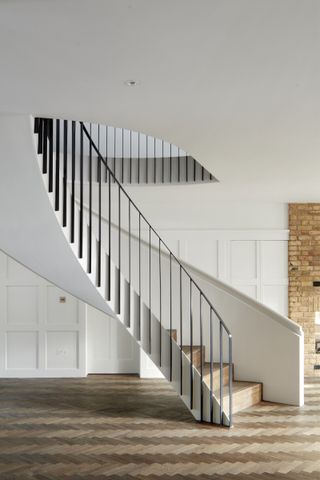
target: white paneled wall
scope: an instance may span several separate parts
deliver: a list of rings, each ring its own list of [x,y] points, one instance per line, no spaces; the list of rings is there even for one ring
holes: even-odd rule
[[[147,377],[158,376],[159,372],[145,354],[139,358],[139,348],[123,327],[117,321],[78,301],[41,278],[0,252],[0,377],[49,377],[84,376],[88,373],[136,373],[140,371],[141,375]],[[287,230],[186,230],[160,230],[160,234],[168,243],[175,254],[185,261],[204,271],[234,286],[243,292],[267,305],[282,314],[287,316],[287,292],[288,288],[287,265],[287,250],[288,234]]]
[[[80,376],[86,375],[86,306],[70,295],[57,288],[4,254],[0,251],[0,377],[57,377]]]
[[[288,308],[288,230],[203,230],[172,229],[159,231],[160,236],[164,238],[178,257],[206,273],[219,279],[233,286],[242,292],[261,302],[281,314],[287,316]],[[147,377],[159,377],[159,370],[148,358],[145,354],[141,354],[141,373]]]
[[[223,281],[235,287],[244,293],[261,302],[283,315],[287,316],[288,308],[288,230],[162,230],[161,234],[179,257],[186,262]]]
[[[139,346],[126,329],[117,319],[110,317],[95,309],[87,306],[87,369],[88,373],[94,373],[98,374],[109,373],[139,373]]]

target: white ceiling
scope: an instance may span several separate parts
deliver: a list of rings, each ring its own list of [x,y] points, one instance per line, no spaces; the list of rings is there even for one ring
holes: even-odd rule
[[[18,0],[0,0],[0,111],[64,117],[89,120],[135,129],[166,139],[180,146],[194,156],[220,180],[220,184],[211,185],[214,197],[252,200],[295,201],[320,201],[320,0]],[[126,79],[137,79],[141,84],[132,88],[123,85]]]

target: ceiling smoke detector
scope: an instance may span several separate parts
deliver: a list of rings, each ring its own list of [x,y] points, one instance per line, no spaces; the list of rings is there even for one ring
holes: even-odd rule
[[[125,85],[132,87],[139,85],[137,84],[139,83],[135,80],[126,80],[125,83]]]

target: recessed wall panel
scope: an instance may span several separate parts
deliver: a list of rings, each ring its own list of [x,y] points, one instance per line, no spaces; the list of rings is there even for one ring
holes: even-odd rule
[[[288,243],[284,241],[262,241],[262,272],[263,280],[266,281],[270,280],[274,281],[286,279],[288,275]]]
[[[38,324],[38,287],[34,286],[7,286],[7,322],[10,324]]]
[[[46,361],[48,369],[74,369],[78,368],[78,332],[58,331],[47,332],[47,338],[46,345],[47,357]]]
[[[38,332],[25,332],[21,331],[17,332],[8,331],[6,334],[6,369],[38,369]]]
[[[31,271],[19,263],[9,257],[8,256],[7,279],[11,282],[17,282],[26,284],[29,283],[38,283],[41,278]]]
[[[78,320],[78,303],[76,299],[70,295],[67,294],[63,291],[53,286],[47,286],[47,323],[52,324],[58,324],[62,325],[72,324],[76,324]]]
[[[257,260],[256,241],[230,241],[230,262],[231,276],[232,280],[237,279],[244,279],[248,280],[257,278]]]
[[[288,291],[287,286],[279,285],[264,285],[263,290],[263,300],[262,298],[263,303],[277,312],[283,315],[287,315],[288,307]]]

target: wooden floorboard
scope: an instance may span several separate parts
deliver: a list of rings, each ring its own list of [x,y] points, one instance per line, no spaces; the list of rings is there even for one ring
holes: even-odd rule
[[[299,480],[320,479],[320,379],[311,379],[306,382],[306,405],[302,408],[266,403],[262,403],[236,415],[234,428],[228,429],[196,423],[168,383],[163,380],[142,380],[134,376],[90,376],[85,379],[56,379],[0,380],[0,480],[30,479],[52,480],[151,479],[209,479],[213,480],[230,479],[265,480],[274,479]]]

